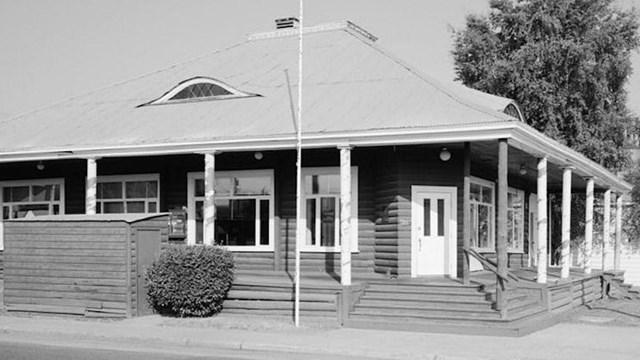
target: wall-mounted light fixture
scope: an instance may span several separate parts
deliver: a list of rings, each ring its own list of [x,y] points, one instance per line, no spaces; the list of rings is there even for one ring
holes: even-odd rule
[[[254,153],[254,158],[257,160],[262,160],[264,155],[263,154],[262,152],[258,151]]]
[[[36,166],[37,170],[41,171],[45,169],[45,163],[44,165],[43,161],[39,161]]]
[[[519,172],[522,175],[526,175],[528,171],[525,166],[523,162],[520,167]]]
[[[439,155],[440,160],[445,162],[451,159],[451,153],[445,146],[441,151]]]

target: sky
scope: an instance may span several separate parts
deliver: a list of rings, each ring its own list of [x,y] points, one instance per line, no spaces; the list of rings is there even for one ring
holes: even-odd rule
[[[298,0],[26,0],[0,0],[0,119],[31,111],[76,96],[244,41],[249,33],[275,30],[275,18],[298,16]],[[380,45],[415,67],[443,82],[454,81],[452,29],[462,29],[467,13],[488,13],[488,0],[304,0],[304,21],[306,26],[341,20],[350,20],[376,36]],[[628,85],[630,109],[640,116],[640,54],[634,53],[632,61],[636,70]],[[617,0],[622,7],[635,6],[640,8],[640,0]]]

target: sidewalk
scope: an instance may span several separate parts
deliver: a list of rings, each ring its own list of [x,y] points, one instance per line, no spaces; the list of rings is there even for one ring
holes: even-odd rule
[[[601,326],[577,323],[563,323],[542,331],[519,338],[432,334],[338,328],[333,322],[303,319],[301,328],[294,328],[288,319],[268,317],[246,317],[234,315],[223,315],[208,319],[180,319],[151,316],[115,321],[5,315],[0,317],[0,340],[43,343],[53,345],[82,343],[88,346],[119,348],[132,347],[146,347],[157,351],[176,352],[184,354],[211,354],[212,350],[235,350],[240,354],[258,351],[263,352],[298,353],[328,358],[332,356],[387,359],[572,359],[637,359],[640,354],[640,327]]]

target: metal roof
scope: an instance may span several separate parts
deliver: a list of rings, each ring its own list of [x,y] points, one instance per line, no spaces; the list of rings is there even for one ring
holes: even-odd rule
[[[295,145],[294,117],[297,100],[298,37],[296,29],[284,29],[273,32],[253,35],[245,42],[19,116],[0,122],[0,162],[109,156],[133,156],[190,153],[215,150],[232,151],[294,149]],[[347,143],[357,146],[398,145],[406,144],[473,141],[509,138],[510,144],[538,152],[563,163],[567,159],[582,172],[600,179],[598,183],[613,187],[619,191],[628,191],[631,186],[591,160],[545,136],[518,120],[502,112],[511,100],[440,84],[376,45],[376,37],[348,21],[304,28],[303,143],[304,148],[334,146]],[[185,102],[173,104],[140,106],[160,97],[183,81],[196,77],[213,78],[240,91],[261,96],[209,101]]]
[[[0,122],[0,153],[33,150],[72,151],[76,148],[161,143],[172,143],[274,136],[294,133],[290,96],[297,97],[297,63],[298,41],[296,36],[286,36],[287,31],[281,31],[285,36],[258,38],[179,64],[26,114]],[[345,22],[333,27],[323,27],[322,31],[310,32],[304,37],[303,130],[305,134],[386,129],[423,128],[442,125],[455,126],[476,123],[511,121],[511,118],[492,109],[463,100],[377,47],[371,40],[354,31]],[[197,76],[213,77],[241,91],[262,95],[257,97],[215,101],[205,101],[156,106],[139,106],[157,98],[182,81]]]

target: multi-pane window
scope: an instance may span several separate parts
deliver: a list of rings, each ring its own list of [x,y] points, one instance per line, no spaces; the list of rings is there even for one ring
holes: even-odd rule
[[[340,193],[340,176],[336,174],[312,174],[305,177],[306,226],[305,245],[313,247],[334,247],[339,245]]]
[[[236,250],[260,249],[267,250],[272,248],[273,218],[274,204],[273,181],[273,171],[269,170],[215,172],[214,201],[216,210],[214,234],[215,243]],[[196,244],[203,244],[203,210],[205,195],[204,175],[200,174],[189,174],[189,236],[194,238]]]
[[[507,247],[509,251],[518,252],[523,252],[524,226],[524,191],[509,188],[507,196],[508,207],[507,212]]]
[[[478,179],[473,179],[470,186],[471,222],[470,221],[471,242],[471,246],[483,249],[488,249],[493,250],[494,246],[494,185],[490,182]]]
[[[192,85],[188,86],[180,91],[175,95],[169,99],[170,101],[175,100],[193,99],[200,98],[214,97],[227,95],[231,95],[233,94],[220,86],[210,83],[197,83]]]
[[[303,179],[304,193],[303,209],[305,228],[305,245],[303,249],[309,251],[340,250],[340,212],[341,208],[340,195],[340,168],[335,168],[311,168],[303,169],[304,175]],[[351,218],[351,236],[352,250],[357,250],[357,169],[352,167],[351,176],[352,180],[351,191],[352,195]]]
[[[64,213],[64,188],[62,179],[46,179],[48,180],[20,181],[2,183],[2,197],[3,219],[12,219],[25,217],[30,212],[36,215],[55,215]]]
[[[106,176],[98,178],[97,191],[97,213],[155,213],[159,211],[159,179],[157,175],[125,175],[123,176]]]

